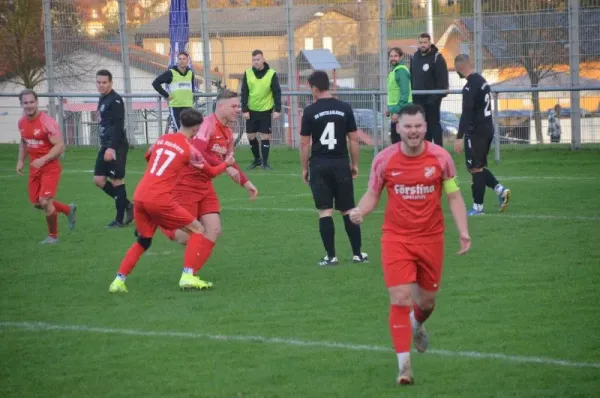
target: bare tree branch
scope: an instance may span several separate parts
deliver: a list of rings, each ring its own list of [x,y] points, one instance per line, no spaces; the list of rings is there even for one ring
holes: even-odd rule
[[[44,37],[42,4],[41,0],[0,0],[0,58],[0,70],[5,74],[0,79],[0,84],[9,82],[29,88],[34,88],[46,80],[47,72]],[[63,87],[73,86],[94,67],[94,63],[74,55],[77,48],[76,44],[84,41],[79,15],[71,3],[64,0],[51,0],[51,21],[53,40],[52,46],[53,54],[53,66],[55,73],[56,83]]]

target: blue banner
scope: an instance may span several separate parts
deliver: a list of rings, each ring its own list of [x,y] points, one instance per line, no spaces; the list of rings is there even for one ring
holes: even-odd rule
[[[188,10],[187,0],[171,0],[169,19],[170,54],[170,67],[177,65],[177,56],[178,52],[183,51],[189,52],[189,33]],[[191,67],[191,56],[190,58],[190,69]]]

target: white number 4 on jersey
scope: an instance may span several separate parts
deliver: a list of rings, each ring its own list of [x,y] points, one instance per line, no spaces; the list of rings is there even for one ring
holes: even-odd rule
[[[335,149],[335,145],[337,144],[337,140],[335,137],[335,126],[334,122],[328,122],[320,138],[320,143],[325,146],[327,146],[328,150],[331,150]]]

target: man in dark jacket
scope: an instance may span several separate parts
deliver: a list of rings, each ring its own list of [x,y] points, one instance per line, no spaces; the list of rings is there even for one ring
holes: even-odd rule
[[[419,37],[419,49],[413,56],[411,61],[410,72],[412,80],[412,90],[448,90],[449,86],[447,65],[443,56],[435,45],[431,43],[431,36],[427,33],[422,33]],[[448,94],[437,94],[419,95],[415,94],[413,97],[413,103],[421,105],[425,109],[427,126],[426,139],[440,146],[443,144],[442,133],[443,130],[440,123],[440,115],[441,101]]]
[[[252,53],[252,68],[245,71],[242,84],[241,95],[241,101],[243,116],[246,121],[246,133],[255,159],[248,168],[252,169],[260,166],[266,170],[272,168],[268,162],[271,132],[271,120],[279,118],[281,111],[281,89],[276,72],[265,62],[263,52],[255,49]],[[261,134],[261,145],[262,149],[259,153],[257,133]]]

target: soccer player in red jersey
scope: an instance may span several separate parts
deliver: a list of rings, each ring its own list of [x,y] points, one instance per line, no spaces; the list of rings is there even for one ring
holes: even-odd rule
[[[65,145],[57,122],[46,113],[40,112],[37,94],[32,90],[26,89],[21,92],[19,97],[24,113],[18,123],[21,136],[16,171],[21,176],[25,159],[28,155],[30,159],[28,190],[30,202],[37,208],[43,210],[45,214],[48,228],[48,237],[39,243],[46,244],[55,244],[59,242],[58,233],[58,219],[57,212],[67,215],[69,229],[73,230],[76,220],[76,204],[67,205],[54,199],[61,176],[61,166],[58,159],[64,151]]]
[[[200,267],[197,271],[203,266],[210,256],[216,241],[221,233],[220,207],[219,200],[212,182],[213,177],[201,170],[187,166],[180,174],[173,193],[175,201],[201,222],[203,229],[203,234]],[[192,139],[192,145],[204,155],[207,162],[213,166],[217,165],[234,152],[234,144],[233,135],[227,124],[235,122],[239,116],[240,106],[238,95],[230,90],[224,90],[217,97],[217,105],[214,113],[205,118],[199,131]],[[228,175],[247,190],[251,200],[256,198],[258,194],[256,187],[247,178],[236,163],[227,168]],[[181,230],[170,230],[160,229],[168,238],[184,245],[190,236]],[[205,282],[207,287],[212,287],[212,283]]]
[[[163,136],[152,146],[147,168],[134,193],[134,220],[136,224],[137,240],[129,249],[121,264],[116,278],[109,287],[110,293],[127,292],[125,281],[143,254],[151,245],[153,237],[158,226],[167,229],[181,229],[189,234],[184,257],[184,269],[178,286],[184,289],[190,288],[197,289],[204,288],[204,283],[194,276],[199,264],[203,241],[202,226],[197,219],[173,200],[173,191],[179,173],[190,164],[213,176],[223,173],[234,162],[233,155],[228,156],[225,161],[214,167],[208,164],[201,153],[190,144],[190,140],[198,131],[203,120],[202,114],[192,109],[186,109],[180,113],[181,132]]]
[[[442,274],[444,250],[444,219],[441,202],[442,190],[446,193],[450,209],[460,236],[460,256],[470,249],[471,241],[468,230],[466,207],[457,183],[455,166],[448,152],[438,145],[425,141],[426,125],[423,108],[418,105],[410,105],[400,110],[400,119],[397,126],[402,142],[390,146],[377,155],[373,161],[368,189],[355,209],[351,211],[351,220],[360,225],[364,217],[375,209],[384,187],[388,195],[382,230],[381,257],[384,279],[389,292],[390,300],[389,328],[399,364],[398,384],[413,384],[413,374],[410,361],[411,333],[416,350],[424,353],[428,344],[427,333],[423,325],[434,309],[436,293],[439,288]]]

